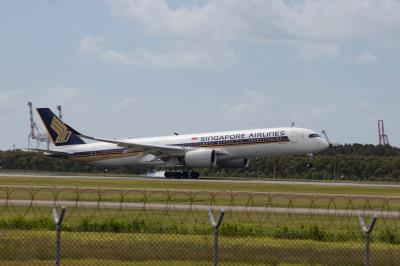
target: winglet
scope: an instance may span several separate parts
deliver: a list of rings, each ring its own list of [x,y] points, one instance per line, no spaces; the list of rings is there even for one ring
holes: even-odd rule
[[[79,137],[80,133],[69,126],[63,122],[48,108],[38,108],[36,109],[50,136],[55,146],[63,146],[70,145],[85,144],[85,142]]]

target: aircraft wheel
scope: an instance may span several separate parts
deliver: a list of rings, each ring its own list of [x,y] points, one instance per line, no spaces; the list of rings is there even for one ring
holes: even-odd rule
[[[164,172],[164,177],[167,178],[172,178],[173,177],[173,173],[169,171],[165,171],[167,172]]]
[[[176,179],[181,179],[182,177],[182,173],[180,172],[173,172],[173,177]]]
[[[189,173],[190,172],[185,171],[181,172],[182,179],[183,178],[185,179],[190,178]]]
[[[198,179],[200,175],[199,173],[194,171],[190,171],[190,178],[194,179]]]

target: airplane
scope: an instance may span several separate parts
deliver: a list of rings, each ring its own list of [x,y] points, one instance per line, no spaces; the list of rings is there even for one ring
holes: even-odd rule
[[[51,140],[58,149],[52,150],[33,149],[48,156],[62,159],[66,159],[96,164],[107,166],[138,165],[184,169],[180,171],[164,171],[164,178],[199,178],[199,173],[192,168],[204,168],[215,167],[243,169],[247,168],[251,159],[259,158],[267,156],[288,155],[311,155],[317,152],[321,152],[329,147],[328,142],[318,134],[310,129],[291,127],[285,127],[206,133],[194,134],[175,134],[170,136],[130,139],[109,139],[94,137],[80,133],[65,123],[48,108],[37,108],[38,113],[47,130]],[[83,139],[95,141],[87,144]]]

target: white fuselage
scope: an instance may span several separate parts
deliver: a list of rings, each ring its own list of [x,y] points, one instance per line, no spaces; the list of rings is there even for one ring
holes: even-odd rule
[[[217,156],[218,160],[230,160],[242,158],[258,158],[267,156],[288,155],[304,155],[322,151],[329,146],[327,142],[312,130],[301,128],[287,127],[289,128],[275,128],[220,132],[196,134],[178,135],[148,138],[128,139],[122,140],[125,142],[146,145],[179,146],[189,149],[212,149],[218,151]],[[117,145],[103,142],[95,142],[95,143],[75,145],[59,149],[57,151],[67,152],[71,155],[65,156],[58,156],[63,158],[94,163],[109,166],[132,165],[175,166],[180,164],[176,161],[169,161],[164,158],[161,159],[155,155],[151,153],[142,152],[133,148],[124,148]]]

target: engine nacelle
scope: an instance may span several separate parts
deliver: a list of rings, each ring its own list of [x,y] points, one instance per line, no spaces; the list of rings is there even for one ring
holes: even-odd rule
[[[228,160],[218,161],[218,165],[223,168],[241,169],[244,169],[248,167],[249,165],[249,159],[245,158],[243,159],[238,159]]]
[[[205,168],[213,166],[215,166],[217,160],[215,150],[207,149],[200,149],[196,150],[190,151],[186,153],[184,158],[185,164],[186,166],[196,168]]]

